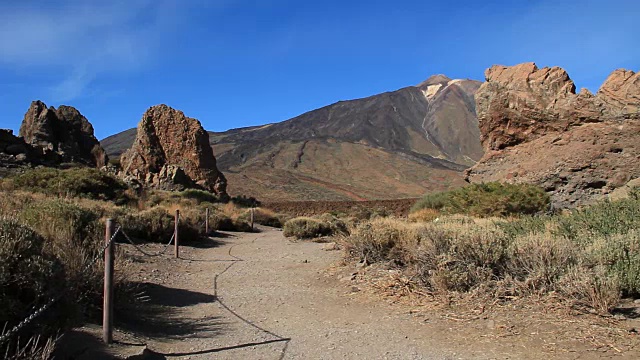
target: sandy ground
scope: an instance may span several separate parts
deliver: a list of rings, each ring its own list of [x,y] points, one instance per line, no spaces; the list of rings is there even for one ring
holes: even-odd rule
[[[284,238],[280,230],[263,228],[262,232],[253,234],[222,234],[196,247],[181,247],[181,259],[174,259],[171,249],[164,256],[148,257],[137,252],[129,245],[120,245],[133,261],[129,267],[134,279],[142,285],[149,302],[132,312],[125,303],[116,318],[115,343],[105,348],[96,337],[101,334],[99,326],[88,326],[74,331],[64,338],[56,359],[110,359],[115,358],[148,359],[475,359],[595,359],[605,358],[640,359],[639,338],[632,328],[640,328],[637,319],[562,317],[555,312],[532,312],[525,309],[504,308],[472,317],[447,309],[433,310],[403,302],[391,301],[348,274],[357,270],[353,265],[341,265],[341,251],[326,251],[323,244],[308,242],[292,242]],[[161,245],[144,245],[149,253],[162,249]]]

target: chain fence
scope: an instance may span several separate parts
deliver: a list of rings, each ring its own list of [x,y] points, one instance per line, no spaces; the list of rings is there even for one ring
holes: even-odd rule
[[[147,252],[140,247],[138,243],[137,245],[132,239],[126,232],[122,231],[121,233],[130,244],[133,245],[136,250],[146,256],[153,257],[161,256],[161,255],[165,254],[170,245],[172,244],[175,238],[175,232],[174,232],[169,241],[164,247],[162,250],[156,253],[151,253]]]
[[[106,250],[113,244],[119,234],[139,252],[146,256],[155,257],[165,254],[171,244],[174,242],[176,234],[174,231],[168,242],[165,245],[163,249],[155,253],[150,253],[141,248],[124,230],[122,226],[118,226],[108,241],[100,249],[96,256],[89,261],[83,270],[88,270],[98,262],[99,260],[104,258]],[[61,290],[61,292],[52,297],[43,305],[38,308],[12,328],[6,331],[6,323],[4,328],[0,330],[0,345],[2,345],[11,339],[24,328],[45,312],[64,296],[65,292]],[[203,229],[208,225],[206,219],[201,225]]]

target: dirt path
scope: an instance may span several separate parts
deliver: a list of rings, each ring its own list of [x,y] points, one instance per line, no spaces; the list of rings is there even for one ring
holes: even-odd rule
[[[131,266],[138,281],[148,284],[149,308],[163,311],[146,310],[131,319],[121,319],[115,337],[117,344],[111,346],[107,352],[123,355],[139,352],[144,344],[156,354],[149,359],[432,359],[546,359],[636,358],[638,352],[617,352],[608,347],[586,346],[581,340],[580,323],[559,323],[553,314],[530,320],[522,328],[514,329],[503,316],[481,318],[470,322],[444,318],[441,313],[415,315],[412,308],[399,304],[392,305],[359,289],[355,283],[338,279],[336,274],[327,270],[340,259],[340,251],[322,251],[323,244],[304,242],[293,243],[284,238],[279,230],[266,228],[258,234],[238,234],[213,241],[199,248],[183,247],[179,261],[167,256],[151,258],[135,255],[137,261]],[[97,358],[97,344],[94,352],[75,348],[74,359]],[[554,332],[575,332],[575,337],[558,338]],[[96,333],[99,329],[89,326],[80,333]],[[149,252],[161,247],[157,245],[146,245]]]

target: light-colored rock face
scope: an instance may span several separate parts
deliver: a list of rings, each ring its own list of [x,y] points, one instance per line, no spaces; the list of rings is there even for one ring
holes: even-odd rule
[[[511,67],[494,66],[486,71],[486,81],[476,93],[476,106],[482,142],[486,152],[480,162],[466,172],[469,182],[500,181],[536,183],[542,186],[551,194],[554,205],[558,207],[569,207],[587,204],[606,195],[632,178],[640,176],[640,170],[637,165],[640,161],[640,112],[640,77],[632,71],[617,70],[612,73],[595,96],[585,88],[576,94],[574,84],[564,70],[558,67],[539,69],[532,62]]]
[[[50,160],[66,162],[76,162],[97,167],[101,167],[107,164],[108,160],[105,152],[94,135],[94,129],[88,120],[75,108],[62,105],[57,110],[53,107],[49,108],[41,101],[33,101],[26,114],[20,128],[19,135],[29,144],[42,152],[42,156]]]
[[[583,95],[579,96],[575,94],[575,85],[564,70],[558,67],[538,69],[534,63],[526,63],[511,67],[493,66],[485,72],[486,81],[476,93],[476,107],[482,142],[485,150],[496,150],[534,139],[551,131],[558,131],[579,123],[596,121],[603,115],[600,107]]]
[[[550,132],[563,131],[570,127],[586,123],[629,118],[640,118],[638,104],[640,104],[640,75],[628,70],[617,70],[612,73],[595,96],[583,88],[579,94],[575,94],[575,85],[565,70],[557,67],[539,69],[534,63],[525,63],[510,67],[497,65],[490,68],[485,72],[486,81],[476,93],[476,107],[482,142],[486,150],[497,150],[531,140]]]
[[[153,186],[158,186],[165,181],[178,181],[181,185],[189,187],[189,181],[226,198],[226,180],[223,174],[218,171],[208,135],[198,120],[184,116],[183,112],[173,109],[166,105],[157,105],[148,109],[143,116],[137,130],[137,135],[132,148],[123,154],[121,158],[121,164],[125,174],[135,176],[139,180]],[[182,170],[189,180],[185,180],[181,172]]]
[[[634,73],[633,71],[622,69],[617,69],[607,78],[596,95],[607,105],[606,113],[611,117],[632,118],[640,118],[640,73]]]

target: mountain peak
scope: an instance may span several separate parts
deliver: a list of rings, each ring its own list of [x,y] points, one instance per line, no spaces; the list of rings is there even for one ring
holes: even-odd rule
[[[418,87],[428,86],[433,85],[441,84],[445,84],[451,81],[453,79],[451,79],[445,75],[441,74],[437,74],[430,77],[426,80],[419,84]]]

